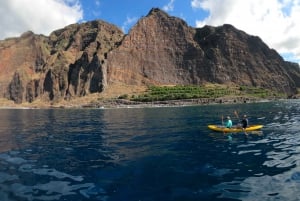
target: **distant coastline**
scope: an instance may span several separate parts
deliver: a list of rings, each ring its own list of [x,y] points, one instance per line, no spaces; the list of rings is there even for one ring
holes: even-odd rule
[[[87,109],[102,109],[125,108],[141,108],[164,107],[176,107],[185,106],[202,105],[225,104],[240,104],[255,103],[276,101],[285,100],[289,100],[291,99],[275,98],[258,98],[239,96],[241,97],[231,97],[209,98],[188,99],[172,100],[159,101],[145,102],[133,101],[125,99],[116,99],[118,98],[111,99],[107,99],[95,102],[87,103],[77,103],[63,102],[54,104],[46,103],[31,103],[17,104],[11,103],[6,105],[2,103],[0,106],[0,109],[74,109],[78,108]],[[300,98],[294,98],[295,100]]]
[[[244,97],[232,98],[228,98],[224,97],[226,98],[207,98],[191,99],[171,100],[161,101],[143,102],[131,101],[127,100],[119,99],[110,100],[93,104],[82,105],[83,108],[134,108],[155,107],[170,107],[175,106],[173,107],[184,106],[203,105],[224,104],[234,104],[249,103],[266,102],[278,100],[280,99],[264,99],[252,98]]]
[[[36,106],[30,107],[31,106],[11,107],[12,108],[28,109],[30,108],[34,109],[57,108],[65,109],[80,108],[92,109],[93,108],[103,109],[126,108],[141,108],[164,107],[176,107],[185,106],[202,105],[225,104],[233,104],[252,103],[265,102],[274,101],[280,99],[264,99],[239,97],[238,99],[220,98],[213,98],[193,99],[171,100],[162,101],[142,102],[132,101],[121,99],[111,99],[100,101],[96,103],[82,104],[58,104],[46,106],[42,106],[40,107]]]

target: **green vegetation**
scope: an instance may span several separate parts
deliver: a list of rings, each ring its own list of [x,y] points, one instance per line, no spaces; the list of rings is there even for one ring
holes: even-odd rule
[[[260,98],[270,98],[268,97],[275,98],[285,98],[286,96],[285,94],[274,91],[269,90],[267,89],[255,87],[244,86],[240,86],[239,90],[241,91],[241,94],[250,96]]]
[[[232,87],[220,85],[210,85],[208,86],[153,86],[149,87],[145,93],[137,95],[134,95],[130,97],[127,95],[123,95],[118,98],[125,99],[129,99],[133,101],[149,102],[154,101],[179,100],[186,99],[214,98],[227,97],[232,97],[243,96],[251,98],[278,98],[285,97],[284,94],[280,94],[276,92],[261,88],[244,86]]]

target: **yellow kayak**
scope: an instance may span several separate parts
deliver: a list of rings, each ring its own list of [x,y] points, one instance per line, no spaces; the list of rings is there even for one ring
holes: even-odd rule
[[[224,132],[228,133],[235,132],[243,132],[243,129],[240,127],[225,128],[224,126],[214,125],[208,125],[208,128],[215,131],[220,132]],[[246,128],[246,131],[253,131],[261,129],[264,126],[262,125],[251,125]]]

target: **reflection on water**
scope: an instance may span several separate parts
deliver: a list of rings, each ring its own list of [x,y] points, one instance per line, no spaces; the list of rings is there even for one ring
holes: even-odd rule
[[[0,116],[0,201],[41,200],[103,200],[107,201],[132,200],[186,200],[297,200],[300,196],[299,190],[300,186],[300,135],[298,127],[300,119],[300,101],[283,101],[281,102],[233,105],[220,105],[174,108],[122,109],[100,110],[96,109],[76,110],[2,110]],[[232,134],[230,138],[222,133],[216,133],[207,129],[207,124],[220,124],[222,115],[232,114],[237,109],[240,114],[247,113],[251,124],[264,124],[263,130],[251,133],[248,138],[241,134]],[[234,124],[239,120],[233,118]]]
[[[21,153],[16,152],[0,154],[1,165],[0,172],[0,186],[1,190],[0,194],[1,200],[20,200],[18,199],[27,200],[60,200],[64,196],[80,194],[87,198],[95,194],[95,185],[91,183],[82,183],[84,179],[83,176],[74,176],[46,166],[41,167],[37,167],[36,161],[28,161],[17,156],[17,155]]]

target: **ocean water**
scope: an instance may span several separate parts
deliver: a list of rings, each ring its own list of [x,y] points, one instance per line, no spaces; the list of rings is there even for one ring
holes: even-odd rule
[[[233,201],[237,200],[292,201],[300,200],[300,100],[245,104],[177,107],[155,108],[97,109],[2,109],[0,115],[0,201],[47,201],[51,200],[78,201],[197,201]],[[231,138],[227,135],[207,130],[207,124],[220,124],[222,115],[230,115],[235,125],[244,113],[248,115],[250,124],[264,124],[263,130],[251,133],[247,138],[241,133],[232,134]],[[234,116],[234,111],[238,111],[238,116]]]

